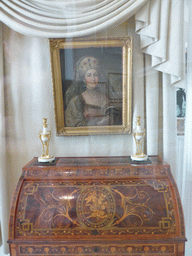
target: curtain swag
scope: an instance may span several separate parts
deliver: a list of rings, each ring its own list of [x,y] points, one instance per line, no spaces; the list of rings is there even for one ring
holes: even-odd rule
[[[68,1],[52,0],[48,1],[40,0],[1,0],[1,11],[2,21],[10,27],[18,32],[28,35],[52,38],[57,37],[76,37],[87,36],[104,30],[112,26],[118,25],[125,21],[137,12],[148,0],[108,0],[104,1],[100,0],[82,0]]]

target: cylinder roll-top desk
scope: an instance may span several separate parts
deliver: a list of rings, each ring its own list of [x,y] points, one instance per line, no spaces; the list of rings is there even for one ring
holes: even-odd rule
[[[114,157],[56,158],[55,162],[48,164],[38,163],[37,157],[23,167],[21,177],[17,185],[12,202],[9,227],[9,242],[11,256],[58,256],[62,255],[71,256],[127,256],[131,255],[138,256],[184,256],[185,236],[183,213],[179,194],[174,180],[170,170],[170,166],[157,156],[152,156],[144,163],[131,163],[130,157]]]

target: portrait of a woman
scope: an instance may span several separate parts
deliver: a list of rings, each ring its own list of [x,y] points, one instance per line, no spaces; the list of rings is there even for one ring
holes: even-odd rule
[[[85,56],[77,61],[75,71],[75,78],[72,84],[70,85],[65,94],[65,126],[68,127],[91,126],[102,126],[113,125],[117,115],[118,117],[118,110],[109,104],[109,100],[105,92],[104,87],[104,82],[101,82],[101,76],[102,72],[100,63],[99,63],[98,59],[92,56]]]

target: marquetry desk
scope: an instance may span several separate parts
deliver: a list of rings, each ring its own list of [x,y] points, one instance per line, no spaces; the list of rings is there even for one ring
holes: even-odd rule
[[[157,156],[151,156],[146,163],[131,163],[130,157],[101,157],[79,158],[56,158],[56,162],[47,165],[39,164],[36,157],[24,167],[14,195],[11,208],[9,230],[9,242],[11,256],[40,256],[44,255],[51,256],[65,255],[70,256],[123,256],[133,255],[138,256],[184,256],[185,237],[183,213],[178,191],[170,170],[170,166]]]

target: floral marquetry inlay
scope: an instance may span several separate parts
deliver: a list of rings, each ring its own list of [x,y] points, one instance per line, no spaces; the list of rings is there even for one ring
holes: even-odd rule
[[[94,187],[89,187],[80,193],[80,196],[78,197],[76,206],[77,214],[78,218],[82,225],[86,225],[87,227],[98,228],[108,226],[113,222],[116,209],[115,200],[113,194],[110,189],[105,188],[107,187],[97,186],[92,186]]]
[[[62,182],[55,181],[51,182],[25,182],[23,191],[20,196],[20,202],[18,206],[17,221],[17,236],[52,236],[59,235],[66,236],[70,235],[93,236],[98,236],[106,234],[111,236],[115,236],[141,234],[166,234],[175,232],[175,219],[173,206],[166,180],[149,180],[145,181],[136,179],[135,180],[119,181],[90,181],[78,182],[74,181]],[[155,204],[156,200],[158,200],[158,204]]]

